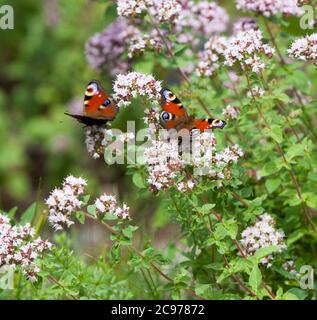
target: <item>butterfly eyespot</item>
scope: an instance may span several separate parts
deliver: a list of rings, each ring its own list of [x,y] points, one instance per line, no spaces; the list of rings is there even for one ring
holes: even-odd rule
[[[163,112],[162,112],[160,116],[163,121],[167,121],[172,120],[172,114],[165,111]]]
[[[213,127],[222,128],[226,125],[226,122],[222,120],[218,119],[216,119],[212,121],[212,125]]]
[[[169,100],[173,100],[177,97],[172,93],[170,93],[169,96]]]
[[[97,90],[98,92],[98,87],[96,83],[92,83],[87,87],[86,94],[87,95],[92,95],[96,94]]]
[[[162,91],[162,93],[165,99],[169,100],[173,100],[175,96],[170,90],[166,89]]]
[[[107,106],[111,104],[111,101],[108,99],[106,99],[103,104],[105,106]]]

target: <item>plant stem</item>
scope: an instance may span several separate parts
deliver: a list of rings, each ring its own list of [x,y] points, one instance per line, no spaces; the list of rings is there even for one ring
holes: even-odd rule
[[[264,280],[262,280],[261,283],[262,287],[266,290],[271,298],[274,299],[276,298],[275,295],[266,284]],[[235,238],[233,241],[238,250],[242,257],[246,259],[247,257],[247,256],[243,250],[239,243]],[[218,222],[222,222],[222,218],[213,210],[211,210],[211,212],[216,218]],[[262,274],[262,271],[261,272]]]
[[[52,283],[57,285],[65,291],[67,295],[68,294],[73,300],[78,300],[74,295],[70,294],[67,293],[66,289],[57,279],[50,275],[48,275],[47,279]]]
[[[149,262],[149,265],[165,279],[170,283],[174,283],[174,280],[171,278],[166,274],[156,265],[152,262]],[[119,234],[117,231],[113,230],[113,228],[105,222],[100,220],[93,216],[85,212],[85,216],[93,220],[101,222],[103,226],[105,226],[110,233],[115,234]],[[127,247],[138,255],[145,261],[146,261],[146,259],[142,252],[138,250],[135,246],[131,245]],[[187,288],[183,290],[187,291],[196,298],[202,300],[204,300],[204,298],[196,294],[194,290],[190,288]]]
[[[243,279],[242,281],[237,275],[233,274],[232,276],[237,282],[242,289],[251,295],[255,297],[256,297],[257,300],[261,300],[260,299],[256,293],[254,292],[243,283]],[[224,260],[226,265],[229,270],[231,266],[226,256],[224,254],[223,256]]]
[[[278,53],[279,58],[282,65],[284,65],[286,64],[284,58],[281,53],[281,52],[278,47],[273,34],[268,22],[266,18],[263,18],[264,23],[268,33],[271,41],[275,48],[277,53]]]
[[[177,61],[175,57],[174,53],[172,49],[169,45],[168,42],[160,30],[150,13],[148,13],[151,22],[153,26],[156,30],[164,45],[165,46],[169,56],[173,61],[179,74],[184,81],[190,86],[191,84],[190,80],[180,67],[178,66]],[[203,101],[200,97],[196,97],[197,101],[199,102],[201,106],[208,115],[209,116],[211,117],[211,114],[207,107]]]
[[[316,233],[317,230],[311,217],[307,210],[307,208],[305,204],[304,205],[304,200],[302,196],[300,187],[296,177],[292,169],[285,156],[284,152],[282,148],[278,142],[274,140],[276,146],[278,151],[287,167],[289,167],[288,172],[290,176],[298,196],[301,201],[301,204],[305,215],[309,223],[310,223]],[[255,105],[257,109],[260,116],[264,122],[265,126],[271,131],[272,131],[272,129],[270,125],[262,111],[259,107],[257,102],[252,91],[252,90],[249,77],[247,73],[246,72],[246,77],[248,85],[250,91]]]

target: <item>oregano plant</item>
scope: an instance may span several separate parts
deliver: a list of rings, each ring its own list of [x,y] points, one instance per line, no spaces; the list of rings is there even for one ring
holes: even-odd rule
[[[247,0],[221,1],[152,0],[124,1],[119,0],[97,4],[105,11],[105,29],[91,36],[85,43],[86,69],[92,68],[111,95],[99,105],[98,120],[110,103],[118,107],[118,114],[105,124],[85,125],[81,142],[94,170],[88,175],[77,170],[66,174],[60,186],[41,196],[18,218],[16,208],[0,213],[0,267],[13,267],[15,277],[11,289],[0,289],[0,297],[8,298],[69,299],[125,299],[300,300],[316,298],[316,284],[304,285],[302,266],[310,266],[313,273],[316,268],[317,216],[317,196],[316,145],[317,141],[316,84],[317,34],[312,32],[298,34],[292,28],[299,28],[299,20],[303,13],[301,6],[308,1],[267,1]],[[122,189],[95,187],[94,178],[108,176],[119,167],[124,181]],[[101,231],[98,248],[87,253],[78,239],[87,227],[93,237],[95,228]],[[86,108],[101,91],[97,88],[96,93],[86,90],[84,116],[94,117]]]

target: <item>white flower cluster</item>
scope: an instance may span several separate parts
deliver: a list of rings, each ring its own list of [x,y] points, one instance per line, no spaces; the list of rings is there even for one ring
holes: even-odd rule
[[[72,214],[81,209],[82,205],[82,201],[77,198],[84,193],[84,189],[87,184],[83,178],[77,178],[73,176],[69,176],[64,180],[62,189],[56,188],[52,191],[46,202],[48,206],[49,212],[49,216],[48,218],[50,223],[56,231],[61,230],[65,227],[63,226],[69,227],[74,223],[71,219]]]
[[[229,105],[228,106],[224,108],[222,114],[225,118],[227,120],[233,120],[238,118],[240,111],[240,109],[241,108]]]
[[[269,17],[280,13],[286,15],[291,15],[298,16],[302,14],[302,10],[299,8],[298,4],[299,4],[297,0],[236,0],[236,5],[237,9],[247,11],[251,11],[262,14],[266,17]]]
[[[146,148],[144,152],[144,157],[146,162],[148,166],[148,172],[149,176],[147,180],[150,186],[150,190],[154,191],[167,189],[174,185],[177,177],[179,173],[184,167],[184,162],[180,158],[178,152],[178,142],[174,140],[169,142],[162,140],[153,140],[151,146]]]
[[[117,12],[119,16],[128,17],[133,17],[137,16],[146,11],[153,5],[153,1],[151,0],[117,0]]]
[[[91,156],[95,159],[97,159],[104,154],[105,148],[105,135],[107,134],[107,130],[103,127],[96,125],[92,126],[90,126],[85,129],[85,137],[86,135],[85,141],[86,147],[89,154]]]
[[[160,118],[161,110],[159,107],[153,106],[153,107],[145,109],[144,111],[145,113],[145,117],[143,117],[144,123],[148,125],[148,133],[150,134],[154,134],[160,130],[161,129],[162,129],[160,122]]]
[[[119,107],[124,106],[129,106],[131,103],[130,99],[137,97],[138,95],[146,98],[151,100],[158,101],[160,98],[160,93],[162,89],[161,82],[156,80],[152,75],[146,75],[141,73],[135,72],[129,72],[131,73],[117,75],[116,79],[114,83],[113,88],[114,95],[113,97],[116,101]]]
[[[174,0],[155,0],[153,9],[154,8],[153,12],[158,21],[162,23],[172,23],[176,21],[179,17],[181,13],[182,9],[182,7],[179,2],[180,1]]]
[[[193,179],[187,179],[189,180],[182,181],[176,184],[176,186],[177,190],[183,192],[187,192],[191,190],[196,186],[197,182]]]
[[[204,50],[200,53],[199,62],[196,71],[199,76],[212,76],[219,67],[220,66],[218,62],[220,58],[223,54],[226,48],[227,44],[227,38],[220,36],[213,36],[210,40],[205,43]]]
[[[243,151],[236,145],[226,149],[218,153],[216,151],[216,139],[212,132],[204,131],[206,132],[192,132],[191,140],[191,144],[182,143],[177,139],[153,140],[151,146],[145,149],[144,155],[148,168],[148,177],[147,182],[149,183],[151,191],[165,190],[174,187],[180,191],[189,191],[194,188],[197,182],[189,172],[193,172],[193,176],[206,176],[212,179],[222,179],[226,178],[226,174],[224,173],[229,165],[236,162],[239,158],[243,156]],[[187,141],[186,137],[182,136],[183,140]]]
[[[315,64],[317,64],[317,33],[313,33],[313,34],[307,36],[296,40],[292,43],[290,48],[288,50],[288,54],[293,58],[305,61],[310,60],[314,61]]]
[[[147,49],[151,50],[155,52],[159,52],[161,51],[163,46],[159,38],[151,36],[152,35],[143,35],[139,34],[135,36],[130,40],[128,52],[128,56],[130,59],[136,56],[143,54]]]
[[[265,92],[263,89],[256,85],[254,86],[247,92],[247,96],[250,98],[254,97],[254,98],[263,96]]]
[[[195,168],[205,170],[209,170],[204,172],[206,174],[210,174],[210,171],[214,169],[211,166],[214,160],[214,157],[216,153],[216,146],[217,144],[216,139],[213,133],[208,131],[202,132],[202,133],[198,131],[194,131],[192,135],[192,152],[191,165]]]
[[[53,246],[48,240],[42,240],[40,237],[33,239],[35,232],[28,222],[25,226],[15,225],[11,226],[10,219],[6,216],[0,213],[0,267],[7,267],[15,269],[19,266],[21,269],[23,274],[32,282],[37,281],[37,273],[41,270],[38,266],[37,260],[43,252],[48,250]]]
[[[115,149],[116,147],[121,148],[117,144],[132,140],[135,138],[134,133],[131,132],[123,133],[119,131],[118,134],[111,129],[107,129],[100,126],[96,125],[92,126],[86,128],[86,138],[85,140],[88,153],[95,159],[97,159],[104,155],[106,148],[109,147]],[[115,137],[115,139],[112,138]]]
[[[130,219],[130,216],[129,207],[125,204],[121,207],[118,206],[116,198],[112,195],[109,195],[105,193],[95,200],[96,212],[98,216],[100,216],[106,213],[109,213],[114,215],[121,219]]]
[[[252,255],[259,249],[264,247],[273,246],[278,246],[278,252],[280,252],[286,248],[284,241],[285,235],[283,231],[279,231],[274,228],[276,223],[272,216],[266,213],[258,217],[257,222],[252,226],[245,229],[241,234],[241,239],[240,241],[243,246],[245,250],[247,255]],[[261,263],[269,267],[271,266],[271,261],[273,258],[272,254],[268,256],[261,259]]]
[[[265,64],[261,57],[264,55],[270,58],[274,55],[275,50],[267,44],[263,44],[263,38],[261,30],[257,30],[249,29],[251,30],[243,31],[239,32],[231,37],[224,53],[225,60],[224,64],[230,66],[231,66],[238,62],[243,69],[248,68],[253,72],[257,73],[261,72],[264,68]]]

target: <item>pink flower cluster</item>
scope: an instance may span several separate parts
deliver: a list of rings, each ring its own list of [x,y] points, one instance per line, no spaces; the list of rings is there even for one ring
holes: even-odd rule
[[[153,14],[158,21],[162,23],[172,23],[176,21],[180,16],[182,10],[182,6],[180,5],[179,1],[175,0],[155,0],[154,3],[153,9]]]
[[[55,188],[50,195],[46,201],[49,211],[49,221],[55,230],[62,230],[65,226],[69,227],[74,223],[71,219],[72,214],[81,209],[83,202],[77,198],[84,193],[84,189],[87,184],[83,178],[76,178],[73,176],[69,176],[64,180],[62,189]]]
[[[317,63],[316,58],[317,60],[317,33],[313,33],[313,34],[307,36],[296,40],[292,43],[290,48],[288,50],[288,54],[293,58],[305,61],[310,60],[314,62],[315,64]]]
[[[270,58],[274,55],[275,50],[267,44],[263,44],[263,38],[261,30],[256,30],[250,29],[250,30],[238,32],[237,34],[231,37],[229,41],[226,49],[224,52],[225,61],[224,64],[230,66],[234,65],[235,63],[239,63],[243,69],[249,69],[253,72],[258,73],[264,69],[265,63],[261,56],[265,56]]]
[[[96,212],[98,216],[101,216],[107,213],[109,213],[119,218],[120,219],[131,219],[130,216],[129,207],[125,204],[121,207],[118,206],[116,198],[112,195],[109,195],[105,193],[95,200],[95,202]]]
[[[108,72],[113,76],[119,73],[126,72],[130,67],[129,62],[122,57],[128,45],[131,38],[136,36],[141,32],[121,17],[111,24],[102,32],[97,33],[89,39],[85,46],[86,57],[88,62],[91,66],[93,68]]]
[[[205,1],[193,2],[195,1],[180,0],[182,7],[182,11],[179,18],[176,22],[176,28],[175,30],[178,35],[181,35],[178,40],[181,42],[187,42],[191,40],[195,41],[196,36],[201,37],[201,36],[210,37],[216,33],[220,33],[226,30],[229,21],[229,17],[225,9],[221,7],[214,2]],[[189,34],[188,30],[191,30],[192,35]]]
[[[216,70],[220,67],[219,62],[226,48],[227,44],[227,38],[220,36],[212,36],[206,43],[203,50],[200,54],[199,58],[199,62],[197,66],[196,71],[199,76],[206,76],[208,77],[213,75]]]
[[[35,231],[28,222],[25,226],[15,225],[11,225],[10,220],[7,216],[0,214],[0,267],[9,267],[13,269],[20,267],[23,274],[32,282],[37,281],[37,275],[40,270],[38,264],[38,260],[43,253],[51,248],[52,244],[46,240],[42,240],[40,237],[33,239]]]
[[[267,17],[278,14],[291,15],[298,16],[302,14],[302,11],[299,6],[299,1],[295,0],[236,0],[236,8],[245,11],[252,11],[263,15]]]
[[[128,17],[135,17],[141,14],[146,11],[153,5],[153,1],[151,0],[117,0],[117,12],[119,16]]]
[[[274,228],[276,223],[272,216],[266,213],[258,217],[258,219],[254,225],[247,228],[241,233],[241,239],[240,241],[243,246],[245,251],[247,255],[253,255],[258,249],[270,246],[277,246],[279,253],[286,248],[284,241],[285,235],[283,231],[279,231]],[[272,266],[270,262],[273,258],[273,255],[269,255],[261,260],[261,263],[268,267]]]
[[[161,41],[157,36],[153,35],[142,34],[138,34],[131,38],[130,43],[129,41],[128,57],[131,58],[143,54],[146,50],[150,50],[155,52],[159,52],[162,51],[163,45]]]
[[[151,191],[165,190],[174,187],[178,190],[183,191],[188,191],[194,188],[197,183],[197,176],[205,176],[212,179],[221,180],[226,178],[225,172],[228,166],[236,162],[243,154],[242,150],[236,145],[226,149],[220,152],[216,152],[216,140],[213,132],[192,132],[191,138],[182,134],[182,139],[187,142],[180,144],[178,139],[173,138],[153,140],[151,145],[145,149],[144,156],[145,162],[148,166],[148,177],[147,181],[150,186]],[[188,142],[191,140],[191,144]]]
[[[222,113],[226,120],[233,120],[238,118],[240,111],[240,109],[241,108],[229,105],[226,107],[225,107]]]
[[[114,83],[113,88],[114,95],[113,97],[117,103],[119,107],[125,106],[129,106],[131,103],[131,99],[139,96],[143,97],[147,99],[156,101],[160,99],[161,95],[160,94],[162,88],[161,86],[161,82],[156,80],[152,75],[146,75],[141,73],[135,72],[131,72],[126,74],[118,74]]]

